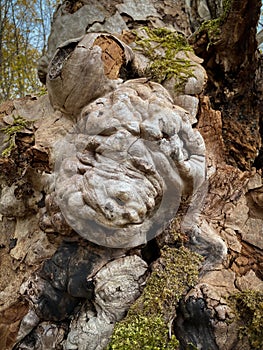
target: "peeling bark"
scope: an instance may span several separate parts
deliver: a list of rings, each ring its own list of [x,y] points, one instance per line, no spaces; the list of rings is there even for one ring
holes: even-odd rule
[[[201,30],[193,38],[193,42],[196,49],[196,53],[204,59],[204,63],[209,79],[207,89],[214,107],[222,112],[223,132],[222,133],[225,145],[225,153],[228,164],[236,166],[243,170],[249,170],[253,166],[261,146],[261,141],[259,120],[262,113],[262,94],[259,90],[261,84],[256,81],[257,70],[262,59],[257,51],[256,30],[260,12],[261,1],[253,0],[255,1],[234,1],[230,2],[230,9],[227,13],[224,21],[220,28],[220,35],[208,35],[206,30]],[[261,163],[256,162],[258,168],[263,167]],[[216,32],[218,30],[215,26],[213,30]]]

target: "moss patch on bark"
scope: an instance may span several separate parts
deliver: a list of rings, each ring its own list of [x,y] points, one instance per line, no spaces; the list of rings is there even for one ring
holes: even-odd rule
[[[162,249],[160,258],[155,264],[146,286],[142,294],[130,309],[126,318],[116,324],[110,343],[106,350],[132,350],[147,349],[151,350],[178,349],[179,343],[172,331],[172,324],[176,314],[176,308],[179,301],[187,292],[190,288],[196,284],[198,279],[198,272],[202,258],[185,247],[175,248],[166,246]]]
[[[240,338],[246,336],[248,339],[252,348],[255,349],[262,349],[263,339],[263,293],[259,291],[249,290],[239,292],[232,295],[229,298],[232,307],[233,307],[238,320],[242,323],[242,325],[239,330],[239,334]]]
[[[151,29],[147,27],[144,27],[137,31],[132,32],[137,36],[135,42],[137,46],[136,49],[145,55],[150,61],[149,67],[145,73],[154,81],[161,83],[168,79],[175,78],[176,82],[174,89],[177,90],[183,87],[189,78],[194,76],[190,59],[183,58],[178,55],[182,51],[186,53],[192,51],[192,47],[188,43],[186,39],[183,35],[165,28],[159,28]]]

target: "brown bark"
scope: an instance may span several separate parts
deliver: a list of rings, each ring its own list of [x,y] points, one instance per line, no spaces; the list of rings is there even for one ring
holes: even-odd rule
[[[228,163],[238,167],[243,170],[249,170],[253,165],[258,154],[261,144],[261,140],[259,123],[262,112],[262,92],[259,91],[260,83],[257,82],[256,77],[259,66],[262,59],[257,51],[256,30],[260,12],[261,2],[257,0],[251,1],[232,1],[230,10],[220,29],[220,35],[215,38],[209,38],[207,32],[202,30],[197,35],[194,46],[197,54],[204,58],[204,65],[207,71],[209,78],[208,86],[206,90],[210,97],[214,107],[222,112],[223,128],[223,137],[225,145],[225,155]],[[260,168],[263,164],[256,165]],[[211,46],[208,40],[212,41]]]

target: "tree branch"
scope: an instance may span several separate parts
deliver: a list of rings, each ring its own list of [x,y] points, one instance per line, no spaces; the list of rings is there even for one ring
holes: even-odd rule
[[[262,44],[263,42],[263,29],[261,29],[257,34],[256,38],[258,43],[258,46]]]

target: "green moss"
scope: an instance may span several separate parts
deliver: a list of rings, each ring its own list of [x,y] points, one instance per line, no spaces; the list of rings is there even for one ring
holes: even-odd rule
[[[2,132],[7,136],[5,140],[4,141],[7,145],[5,149],[2,152],[2,156],[5,157],[9,157],[12,151],[16,148],[15,139],[18,132],[20,132],[30,124],[31,123],[23,118],[24,117],[19,116],[15,116],[12,125],[8,125],[7,127],[1,129]]]
[[[38,91],[37,94],[38,97],[45,95],[47,95],[48,92],[46,86],[41,86]]]
[[[161,84],[165,80],[174,77],[176,81],[175,90],[182,88],[190,77],[194,77],[191,61],[184,58],[178,58],[177,55],[180,51],[188,52],[193,50],[183,35],[164,28],[151,29],[147,27],[142,27],[140,32],[134,30],[136,37],[135,41],[137,45],[136,49],[142,52],[147,57],[150,59],[150,63],[146,73],[151,79]]]
[[[198,31],[199,32],[207,32],[208,37],[209,39],[209,43],[207,49],[212,45],[216,43],[219,39],[221,31],[221,26],[223,25],[227,18],[231,9],[232,4],[232,0],[223,0],[223,12],[221,16],[217,18],[203,22]]]
[[[204,21],[200,27],[199,32],[203,32],[203,31],[207,32],[207,33],[209,40],[209,45],[213,44],[219,39],[220,33],[221,19],[220,17],[218,18],[206,21]]]
[[[142,294],[130,309],[126,318],[116,325],[110,343],[107,348],[109,350],[131,350],[148,349],[154,350],[177,349],[179,344],[171,330],[171,324],[175,316],[175,312],[178,302],[189,289],[196,284],[198,277],[198,271],[201,260],[200,256],[183,247],[179,249],[165,246],[162,250],[160,258],[149,278],[146,286]]]
[[[198,269],[200,262],[200,256],[183,247],[179,249],[167,247],[164,247],[161,253],[161,256],[159,262],[156,266],[149,279],[143,294],[143,305],[144,313],[151,314],[153,306],[158,313],[168,314],[171,309],[175,308],[182,295],[192,286],[196,283],[198,276]]]
[[[223,0],[223,15],[222,15],[224,20],[226,20],[227,17],[231,9],[233,0]]]
[[[186,350],[199,350],[194,344],[190,343],[188,343],[187,346]]]
[[[247,336],[250,343],[253,349],[262,349],[263,339],[263,293],[258,291],[247,290],[242,292],[236,293],[230,296],[229,299],[233,307],[238,318],[243,325],[240,329],[239,334],[241,338]]]
[[[129,317],[129,322],[124,322],[119,324],[116,328],[112,337],[111,343],[108,347],[109,350],[140,350],[138,349],[147,350],[157,350],[166,349],[172,350],[177,349],[179,344],[176,338],[173,335],[168,343],[168,328],[161,316],[155,315],[148,317],[138,313],[138,316],[133,315]]]

